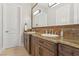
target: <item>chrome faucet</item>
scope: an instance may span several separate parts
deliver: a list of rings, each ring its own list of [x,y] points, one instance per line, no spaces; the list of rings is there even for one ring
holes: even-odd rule
[[[63,29],[61,29],[60,36],[63,37]]]
[[[48,34],[48,32],[49,31],[45,30],[45,34]]]

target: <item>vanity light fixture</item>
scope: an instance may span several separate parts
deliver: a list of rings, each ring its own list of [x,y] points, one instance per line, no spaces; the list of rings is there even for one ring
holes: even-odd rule
[[[59,4],[57,3],[48,3],[48,5],[51,9],[51,7],[54,7]]]
[[[37,10],[32,14],[35,15],[36,15],[40,13],[41,11],[42,10]]]

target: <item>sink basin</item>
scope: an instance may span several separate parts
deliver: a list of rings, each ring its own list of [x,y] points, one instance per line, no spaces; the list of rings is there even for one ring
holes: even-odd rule
[[[41,34],[41,36],[50,37],[59,37],[59,35],[53,34]]]
[[[35,32],[28,32],[26,33],[33,34],[37,32]]]

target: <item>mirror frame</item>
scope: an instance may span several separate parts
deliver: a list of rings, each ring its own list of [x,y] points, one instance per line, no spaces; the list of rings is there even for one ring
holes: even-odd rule
[[[31,9],[31,30],[33,27],[33,10],[38,4],[39,3],[35,3],[33,7]]]

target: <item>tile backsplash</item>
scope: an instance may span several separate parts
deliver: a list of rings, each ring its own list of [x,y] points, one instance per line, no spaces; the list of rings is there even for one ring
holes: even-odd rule
[[[61,36],[61,31],[63,28],[63,37],[66,39],[79,39],[79,24],[74,24],[76,25],[72,24],[74,25],[67,25],[57,26],[53,26],[41,27],[37,27],[32,29],[32,30],[37,32],[40,33],[46,33],[46,29],[48,32],[49,33],[53,31],[53,34],[57,34],[57,35]]]
[[[71,28],[67,28],[63,29],[64,34],[64,38],[67,39],[79,39],[79,29]]]

